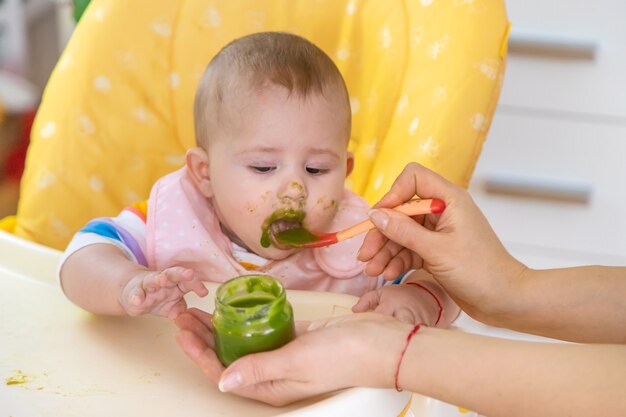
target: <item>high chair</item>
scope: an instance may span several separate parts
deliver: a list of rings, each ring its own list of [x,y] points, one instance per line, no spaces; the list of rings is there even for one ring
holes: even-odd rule
[[[188,415],[221,411],[226,415],[244,415],[228,407],[240,406],[257,416],[268,410],[262,405],[219,395],[194,368],[177,375],[173,369],[191,365],[173,345],[172,326],[152,317],[136,319],[140,326],[118,319],[93,317],[66,303],[54,282],[54,264],[74,233],[93,217],[116,215],[123,207],[146,199],[155,179],[184,165],[185,150],[194,145],[192,102],[197,84],[210,58],[229,41],[252,32],[278,30],[301,34],[322,48],[336,62],[347,83],[354,118],[350,148],[357,164],[346,185],[375,204],[408,162],[417,161],[464,187],[468,185],[498,100],[505,65],[508,24],[503,0],[172,0],[92,0],[50,78],[32,132],[17,214],[0,222],[0,264],[0,273],[16,280],[1,280],[0,302],[16,309],[8,329],[21,329],[63,348],[76,344],[113,361],[110,366],[131,364],[132,379],[119,382],[123,389],[166,396],[176,393],[176,400]],[[407,414],[410,395],[380,390],[354,389],[294,406],[287,415],[380,415],[383,408],[392,416]],[[59,353],[60,366],[75,395],[110,395],[116,376],[115,370],[80,359],[73,363],[71,356]],[[353,299],[327,294],[295,294],[293,305],[304,313],[299,318],[348,313]],[[39,348],[25,347],[24,341],[2,340],[10,333],[0,331],[0,344],[15,351],[13,363],[0,360],[0,376],[28,366],[44,376],[43,358],[35,358]],[[19,306],[30,305],[52,323],[58,322],[58,341],[49,328],[33,318],[22,320]],[[164,369],[145,376],[132,359],[144,364],[164,362]],[[147,356],[125,357],[147,343],[154,347]],[[100,370],[111,386],[81,373],[81,366],[91,373]],[[25,401],[17,411],[27,409],[34,391],[21,390]],[[138,386],[148,382],[158,389],[149,392]],[[8,394],[6,384],[0,390],[0,404]],[[55,407],[63,403],[47,397]],[[121,348],[126,339],[132,346]],[[36,304],[29,295],[40,297]]]

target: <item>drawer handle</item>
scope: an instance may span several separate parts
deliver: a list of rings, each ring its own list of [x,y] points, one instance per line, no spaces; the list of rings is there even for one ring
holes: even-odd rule
[[[486,176],[484,184],[486,191],[491,194],[500,194],[525,197],[537,198],[547,200],[554,200],[579,203],[589,203],[593,189],[592,184],[583,180],[549,177],[523,175],[504,173],[493,173]]]
[[[531,55],[543,57],[562,58],[588,60],[593,60],[596,55],[598,47],[598,42],[593,38],[588,36],[569,34],[555,34],[529,31],[527,30],[512,30],[508,42],[508,49],[511,54]]]

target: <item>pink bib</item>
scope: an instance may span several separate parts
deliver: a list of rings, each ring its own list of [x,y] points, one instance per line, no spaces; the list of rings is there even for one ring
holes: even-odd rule
[[[220,225],[210,200],[201,195],[189,177],[186,167],[160,178],[153,187],[148,202],[147,227],[147,261],[151,269],[160,270],[174,266],[182,266],[196,270],[196,277],[207,281],[222,282],[239,275],[250,273],[263,273],[271,275],[280,280],[286,288],[346,293],[359,296],[376,287],[379,279],[366,276],[363,271],[365,264],[356,260],[356,254],[362,243],[364,234],[325,248],[304,249],[283,260],[271,262],[261,270],[250,271],[239,264],[232,254],[230,240],[221,232]],[[346,189],[330,230],[341,230],[367,218],[368,205],[365,200]]]

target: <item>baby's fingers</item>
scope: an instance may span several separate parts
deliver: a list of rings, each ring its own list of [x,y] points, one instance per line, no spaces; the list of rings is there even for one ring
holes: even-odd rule
[[[209,292],[202,281],[194,280],[195,281],[182,283],[179,287],[186,293],[192,291],[200,297],[206,296]]]
[[[144,302],[146,298],[146,294],[142,288],[135,288],[131,293],[129,297],[130,304],[134,307],[138,307]]]
[[[380,301],[380,290],[373,290],[361,296],[361,297],[356,304],[352,308],[353,313],[359,313],[374,310],[378,305]]]
[[[126,288],[123,293],[120,297],[119,302],[128,315],[132,316],[136,316],[140,315],[144,313],[144,309],[143,305],[148,297],[148,294],[140,287],[136,287],[134,288]]]
[[[395,310],[392,315],[397,319],[402,322],[408,323],[411,324],[416,324],[415,322],[415,318],[413,314],[408,308],[403,307]]]
[[[159,281],[159,285],[163,288],[172,288],[177,287],[185,294],[192,291],[202,298],[208,294],[208,290],[201,281],[194,279],[195,271],[191,269],[180,267],[172,267],[167,269],[166,269],[160,274]]]
[[[164,270],[159,274],[159,286],[167,288],[172,288],[176,286],[182,282],[187,282],[193,280],[194,276],[194,270],[182,267],[172,267]]]
[[[145,274],[141,282],[141,288],[147,293],[152,293],[157,291],[160,287],[160,281],[161,273],[153,272],[155,273],[149,273]]]

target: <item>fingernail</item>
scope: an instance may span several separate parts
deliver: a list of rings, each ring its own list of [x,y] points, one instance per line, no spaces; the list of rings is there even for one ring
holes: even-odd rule
[[[239,387],[242,383],[242,378],[240,372],[233,372],[228,374],[219,381],[218,387],[221,392],[226,392],[231,391]]]
[[[384,230],[387,226],[389,220],[388,216],[384,213],[378,210],[374,209],[369,211],[369,216],[374,225],[381,230]]]

